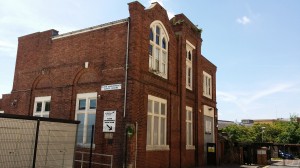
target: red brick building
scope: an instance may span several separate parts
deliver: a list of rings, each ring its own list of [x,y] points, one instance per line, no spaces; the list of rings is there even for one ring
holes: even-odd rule
[[[155,168],[162,167],[190,167],[206,165],[208,160],[216,160],[209,152],[215,152],[216,148],[207,148],[206,143],[216,143],[217,134],[216,81],[216,66],[201,55],[201,31],[185,15],[180,14],[169,20],[165,9],[157,3],[154,3],[147,9],[138,2],[131,2],[129,6],[129,18],[59,35],[57,30],[51,30],[30,34],[19,38],[18,48],[13,88],[11,94],[4,95],[0,103],[0,111],[7,113],[56,118],[81,120],[81,130],[78,134],[78,147],[83,148],[89,146],[89,131],[90,125],[95,124],[94,152],[113,155],[113,167],[121,167],[126,164],[130,166]],[[114,113],[115,117],[111,123],[104,121],[108,119],[106,115]],[[133,132],[132,136],[126,133]]]

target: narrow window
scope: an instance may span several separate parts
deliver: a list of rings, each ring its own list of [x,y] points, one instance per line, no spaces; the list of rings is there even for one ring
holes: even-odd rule
[[[156,27],[156,44],[159,45],[160,45],[160,29],[157,25]]]
[[[149,37],[152,42],[153,40],[153,31],[150,27],[150,33]]]
[[[193,89],[193,66],[192,61],[193,57],[192,56],[192,52],[195,48],[194,45],[192,45],[187,39],[186,42],[186,88],[192,91]]]
[[[165,38],[163,38],[162,43],[162,48],[165,49],[166,49],[166,43]]]
[[[156,48],[155,61],[155,70],[158,71],[159,71],[159,67],[160,53],[160,49],[158,48]]]
[[[187,75],[188,81],[188,86],[191,87],[191,68],[189,66],[188,71],[188,77]]]
[[[152,44],[149,44],[149,68],[151,69],[153,66],[153,62],[152,64],[153,60],[153,48]]]
[[[36,112],[41,112],[42,110],[42,104],[44,103],[40,102],[37,102],[37,105]]]
[[[194,149],[193,142],[193,117],[192,108],[187,106],[186,107],[186,147],[189,149]]]
[[[192,61],[192,58],[190,50],[188,53],[188,60]]]
[[[97,92],[92,92],[94,93],[89,93],[77,94],[77,99],[76,104],[77,108],[75,118],[75,120],[81,121],[78,127],[77,138],[77,144],[80,146],[84,147],[88,147],[90,146],[92,130],[92,126],[95,125],[96,115],[97,101],[96,96],[97,98]]]
[[[167,56],[166,52],[163,52],[162,59],[162,67],[161,65],[162,69],[162,73],[165,74],[166,74],[166,68],[167,64],[166,66],[167,62]]]
[[[212,79],[211,75],[210,75],[204,71],[203,72],[203,95],[206,97],[211,99],[212,97]]]

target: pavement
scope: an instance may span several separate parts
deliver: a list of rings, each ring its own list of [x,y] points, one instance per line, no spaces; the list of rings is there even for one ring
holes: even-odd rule
[[[300,168],[300,159],[296,159],[292,160],[284,159],[286,160],[272,160],[270,165],[254,165],[256,164],[248,165],[229,165],[211,166],[205,166],[205,168]],[[199,166],[198,168],[200,168]]]

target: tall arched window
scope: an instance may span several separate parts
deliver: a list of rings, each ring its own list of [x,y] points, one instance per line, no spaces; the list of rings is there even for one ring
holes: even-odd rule
[[[155,21],[150,25],[149,46],[149,68],[150,72],[152,72],[162,77],[167,79],[168,67],[168,45],[169,37],[167,32],[161,21]]]
[[[186,41],[186,53],[187,51],[186,60],[186,88],[190,90],[193,90],[193,60],[192,53],[195,48],[196,47],[187,40]]]

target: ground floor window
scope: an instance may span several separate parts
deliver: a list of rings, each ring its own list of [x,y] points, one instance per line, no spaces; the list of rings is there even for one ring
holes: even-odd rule
[[[186,148],[189,149],[195,149],[194,145],[193,144],[193,117],[192,108],[187,106],[186,107]]]
[[[167,100],[150,95],[148,95],[148,100],[147,121],[147,150],[165,149],[169,149],[169,148],[166,142],[167,138]]]
[[[49,118],[50,110],[51,96],[46,96],[42,97],[35,97],[34,108],[33,112],[33,116],[42,117],[44,117]]]
[[[87,93],[77,94],[76,105],[76,111],[75,120],[81,121],[78,127],[77,140],[77,144],[80,145],[84,146],[89,145],[92,139],[91,140],[92,129],[92,125],[95,125],[96,116],[97,98],[97,92],[93,92],[91,93]]]

